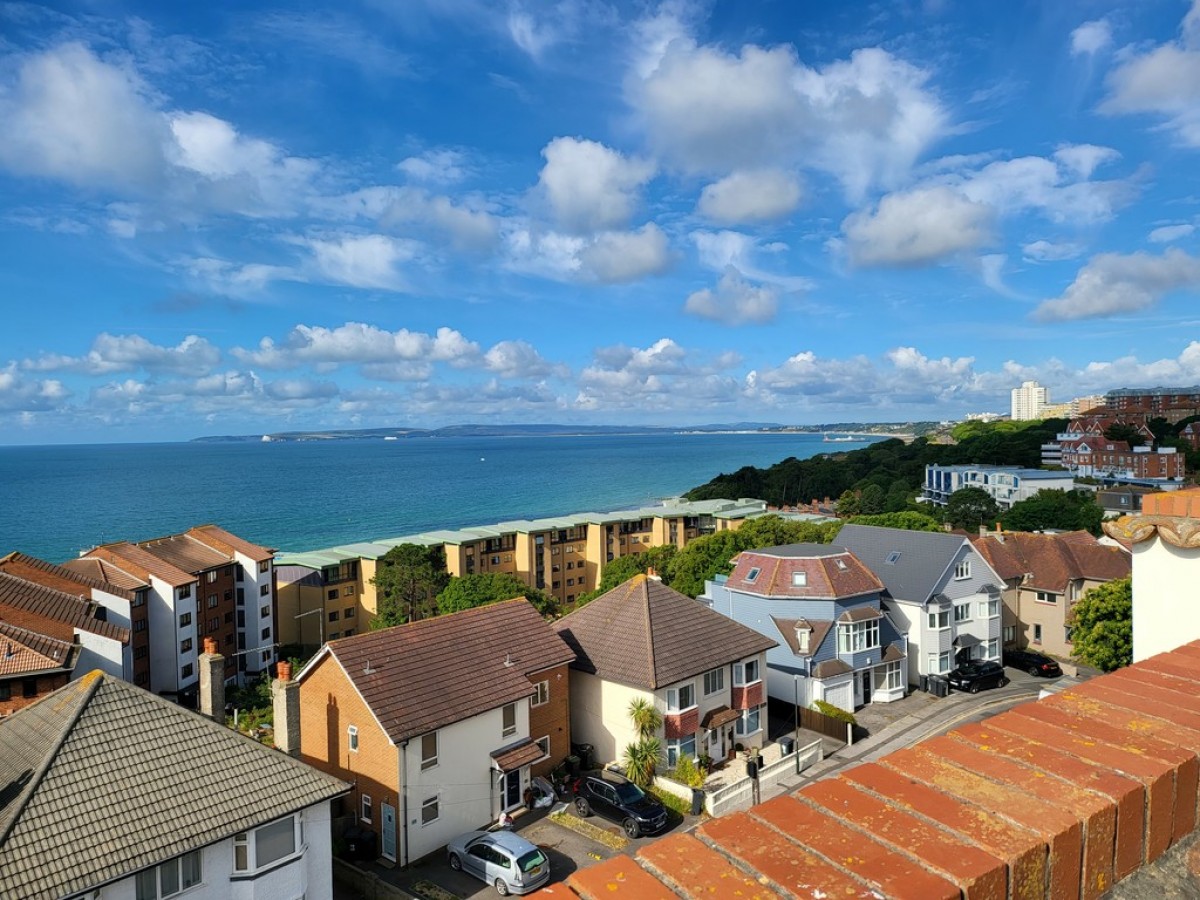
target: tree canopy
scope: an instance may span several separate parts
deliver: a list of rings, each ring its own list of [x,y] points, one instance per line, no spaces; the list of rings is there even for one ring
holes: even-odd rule
[[[911,511],[885,513],[878,515],[860,515],[851,517],[847,520],[849,524],[855,524],[918,531],[942,532],[943,528],[937,520],[923,513]],[[836,541],[836,535],[829,540]]]
[[[1095,501],[1095,495],[1089,491],[1076,489],[1070,491],[1043,489],[1030,498],[1016,503],[1001,517],[1004,529],[1018,531],[1067,530],[1085,530],[1098,535],[1104,511]]]
[[[577,605],[582,605],[623,583],[638,574],[646,573],[652,568],[667,582],[669,566],[677,551],[676,546],[667,544],[651,548],[645,552],[618,557],[607,563],[597,589],[584,594],[578,598]]]
[[[517,576],[509,573],[476,573],[458,577],[453,577],[436,598],[438,614],[447,614],[518,597],[525,597],[544,615],[553,612],[555,604],[545,593],[529,586]]]
[[[999,515],[999,506],[989,493],[982,488],[972,486],[959,489],[950,495],[943,513],[944,520],[957,528],[976,529],[981,525],[995,521]]]
[[[1128,577],[1109,582],[1087,591],[1071,611],[1072,640],[1075,656],[1082,662],[1106,672],[1128,665],[1132,660],[1132,579]]]
[[[377,613],[372,623],[372,628],[383,628],[433,616],[436,608],[435,599],[451,579],[445,568],[445,555],[441,545],[428,547],[407,543],[394,547],[378,560],[376,574],[372,581],[377,591]]]

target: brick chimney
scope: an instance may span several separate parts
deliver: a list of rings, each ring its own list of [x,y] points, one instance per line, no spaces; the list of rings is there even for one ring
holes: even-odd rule
[[[276,748],[294,757],[298,757],[300,752],[300,696],[298,683],[292,680],[292,667],[290,662],[282,660],[276,664],[277,677],[272,683],[272,692],[274,719],[274,739]]]
[[[203,652],[199,657],[199,700],[201,713],[220,724],[225,724],[225,704],[224,657],[219,653],[216,639],[206,636],[203,640]]]

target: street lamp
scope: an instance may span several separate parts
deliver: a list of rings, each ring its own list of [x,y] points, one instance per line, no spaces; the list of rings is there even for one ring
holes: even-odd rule
[[[294,616],[294,619],[298,620],[306,616],[317,614],[321,616],[319,620],[319,635],[320,639],[319,646],[324,644],[324,620],[323,615],[325,611],[323,606]]]

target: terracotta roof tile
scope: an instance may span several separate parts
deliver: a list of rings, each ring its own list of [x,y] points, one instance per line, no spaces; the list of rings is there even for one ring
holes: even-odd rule
[[[109,583],[105,580],[64,566],[59,566],[19,552],[14,552],[0,559],[0,571],[50,588],[77,595],[85,593],[92,598],[91,590],[96,589],[127,599],[133,599],[133,592],[124,588]]]
[[[728,587],[742,592],[777,598],[783,597],[799,599],[841,599],[881,591],[884,583],[851,552],[840,546],[817,544],[791,544],[777,547],[744,551],[739,554],[727,582]],[[796,583],[795,576],[802,573],[804,584]],[[749,577],[756,568],[760,571],[753,579]]]
[[[541,759],[544,754],[539,746],[531,740],[527,739],[516,746],[492,753],[492,757],[501,772],[510,772]]]
[[[78,645],[50,637],[28,629],[18,627],[5,622],[0,622],[0,677],[12,677],[56,670],[69,672],[74,669],[78,656]]]
[[[81,599],[77,596],[49,588],[0,572],[0,617],[4,616],[1,608],[8,606],[85,631],[125,643],[130,639],[128,629],[95,618],[97,606],[93,601]]]
[[[149,584],[152,576],[161,580],[175,588],[195,581],[196,577],[137,545],[126,542],[119,542],[94,548],[85,553],[84,557],[101,559],[109,562]]]
[[[553,627],[577,654],[572,667],[620,683],[653,690],[754,655],[776,646],[777,642],[708,608],[703,604],[674,591],[657,580],[639,574],[554,623]]]
[[[1028,574],[1027,587],[1063,594],[1070,582],[1084,579],[1102,582],[1130,576],[1132,566],[1131,555],[1119,548],[1100,544],[1087,532],[1075,532],[1064,534],[1042,534],[1019,532],[1006,532],[1002,539],[992,535],[976,540],[973,545],[993,566],[1004,579],[1011,580]]]
[[[772,616],[772,620],[784,641],[794,654],[801,656],[810,656],[816,653],[833,625],[832,621],[806,619],[785,619]],[[801,653],[796,632],[797,626],[802,623],[807,624],[811,629],[807,652]]]
[[[257,562],[266,561],[274,556],[274,550],[247,541],[213,524],[192,527],[188,530],[187,535],[211,547],[232,559],[236,551]]]
[[[234,563],[232,555],[220,552],[185,534],[138,542],[137,546],[166,563],[194,576],[211,569],[223,567]]]
[[[96,558],[78,558],[66,561],[62,564],[65,569],[96,580],[105,585],[104,589],[110,591],[114,588],[122,589],[131,593],[149,587],[148,582],[125,571],[107,560]]]
[[[329,642],[298,677],[303,698],[305,677],[316,665],[327,664],[329,656],[341,666],[394,743],[414,737],[532,695],[533,685],[528,675],[572,661],[575,655],[524,597]]]

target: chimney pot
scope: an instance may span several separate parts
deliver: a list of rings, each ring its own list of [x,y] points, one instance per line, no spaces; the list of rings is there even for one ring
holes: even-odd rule
[[[277,663],[277,677],[280,682],[286,683],[291,681],[292,673],[292,666],[290,661],[282,660]]]
[[[204,654],[212,655],[218,653],[218,645],[216,639],[210,636],[206,636],[203,640],[203,650]]]

